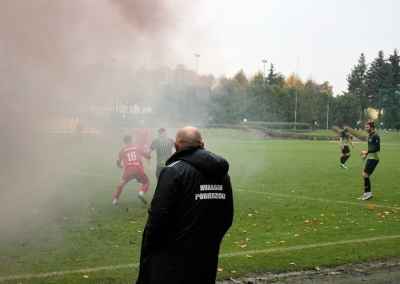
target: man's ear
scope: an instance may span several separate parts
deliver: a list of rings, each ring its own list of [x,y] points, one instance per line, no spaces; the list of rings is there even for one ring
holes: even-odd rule
[[[204,142],[201,142],[200,146],[203,148],[204,148]]]
[[[174,140],[174,145],[177,152],[179,148],[179,147],[178,143],[175,141]]]

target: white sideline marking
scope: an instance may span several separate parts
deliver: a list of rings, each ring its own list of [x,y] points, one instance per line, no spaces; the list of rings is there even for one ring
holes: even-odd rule
[[[324,202],[328,202],[344,204],[355,205],[365,205],[365,202],[358,202],[340,201],[324,199],[315,198],[311,198],[303,196],[298,196],[290,195],[275,193],[267,192],[263,192],[247,190],[237,189],[232,189],[235,191],[245,192],[248,193],[252,193],[268,195],[272,195],[286,197],[300,199],[308,200],[312,200]],[[52,170],[54,171],[67,173],[83,175],[95,176],[120,179],[122,178],[120,177],[108,175],[96,174],[70,171]],[[399,209],[399,207],[392,206],[378,205],[374,204],[375,207],[378,207],[394,209]]]
[[[94,176],[105,177],[112,178],[116,178],[121,179],[120,175],[119,177],[115,176],[107,175],[98,174],[86,173],[71,171],[52,170],[51,171],[63,173],[76,174],[83,175]]]
[[[59,276],[78,273],[84,273],[95,272],[105,270],[123,269],[128,268],[137,267],[140,265],[138,264],[124,264],[126,265],[107,266],[105,267],[91,268],[75,270],[60,271],[56,271],[52,272],[36,274],[14,275],[4,277],[0,277],[0,282],[3,281],[21,279],[42,278],[54,276]]]
[[[233,191],[237,191],[249,193],[254,193],[268,195],[272,195],[286,197],[300,199],[308,200],[312,200],[324,202],[328,202],[344,204],[355,205],[360,205],[364,206],[366,205],[365,201],[355,202],[343,201],[335,200],[323,199],[315,198],[311,198],[303,196],[298,196],[275,193],[267,192],[262,192],[247,190],[237,189],[233,189]],[[400,209],[399,207],[392,206],[378,205],[374,204],[375,207],[380,207],[394,209]]]
[[[400,238],[400,235],[393,235],[391,236],[387,236],[367,238],[363,239],[345,240],[335,242],[331,242],[316,244],[312,244],[296,246],[289,247],[283,248],[273,248],[260,250],[246,251],[242,251],[234,253],[224,254],[223,254],[218,257],[223,258],[237,256],[252,254],[267,253],[272,252],[283,251],[298,250],[311,248],[331,246],[337,245],[350,244],[352,243],[367,242],[384,240]]]
[[[219,258],[226,258],[251,254],[256,254],[272,252],[283,251],[298,250],[312,248],[340,245],[346,244],[366,242],[377,241],[400,238],[400,235],[393,235],[389,236],[375,237],[362,239],[344,240],[335,242],[331,242],[316,244],[312,244],[296,246],[289,247],[283,248],[274,248],[258,250],[248,251],[242,251],[234,253],[223,254],[219,255]],[[106,270],[123,269],[128,268],[139,267],[139,264],[126,264],[124,265],[109,266],[103,267],[82,269],[76,270],[58,271],[45,273],[35,274],[14,275],[2,277],[0,277],[0,282],[4,281],[21,279],[42,278],[54,276],[59,276],[78,273],[87,273],[101,271]]]

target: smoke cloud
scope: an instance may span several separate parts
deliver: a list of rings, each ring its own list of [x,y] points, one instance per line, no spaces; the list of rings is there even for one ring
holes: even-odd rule
[[[182,12],[185,4],[178,1],[148,0],[71,0],[67,1],[41,0],[30,1],[15,0],[11,1],[0,1],[0,131],[2,138],[0,150],[0,207],[1,225],[14,209],[13,200],[20,202],[18,211],[31,210],[30,206],[25,206],[21,202],[25,200],[26,205],[42,199],[47,190],[54,189],[59,181],[46,179],[46,184],[37,189],[32,185],[39,175],[36,169],[49,165],[40,165],[40,160],[34,150],[38,145],[34,145],[28,135],[19,129],[16,122],[25,116],[35,116],[54,108],[67,109],[82,105],[98,90],[105,68],[114,62],[128,62],[137,66],[154,66],[161,62],[174,61],[174,53],[170,51],[169,46],[177,26],[178,11]]]

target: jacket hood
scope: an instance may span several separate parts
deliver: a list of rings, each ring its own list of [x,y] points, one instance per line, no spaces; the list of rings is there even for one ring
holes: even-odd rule
[[[223,158],[199,146],[184,146],[176,152],[167,160],[166,164],[167,166],[172,163],[178,161],[184,161],[190,164],[205,175],[210,176],[221,178],[227,175],[229,168],[229,163]]]

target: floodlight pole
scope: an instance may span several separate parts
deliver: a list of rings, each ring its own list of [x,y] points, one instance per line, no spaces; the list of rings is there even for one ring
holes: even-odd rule
[[[295,120],[294,125],[294,131],[296,131],[297,114],[297,103],[298,99],[297,88],[296,89],[296,95],[295,108],[295,112],[294,116]],[[298,76],[298,72],[299,58],[299,54],[298,57],[297,64],[296,79]],[[294,79],[293,81],[293,86],[294,84]]]
[[[379,95],[378,110],[378,133],[381,127],[381,101],[382,89],[379,90]]]
[[[179,77],[178,81],[179,91],[180,94],[181,88],[181,70],[184,66],[184,64],[178,64],[177,66],[179,69],[179,74],[178,79]]]
[[[328,124],[329,121],[329,100],[327,100],[327,116],[326,127],[327,131],[329,128],[328,129],[329,123]]]
[[[267,62],[268,61],[263,59],[262,61],[264,64],[264,69],[263,82],[263,86],[265,86],[265,65]]]
[[[198,58],[201,56],[199,54],[195,54],[193,55],[197,58],[196,67],[196,84],[197,86],[198,78]]]

